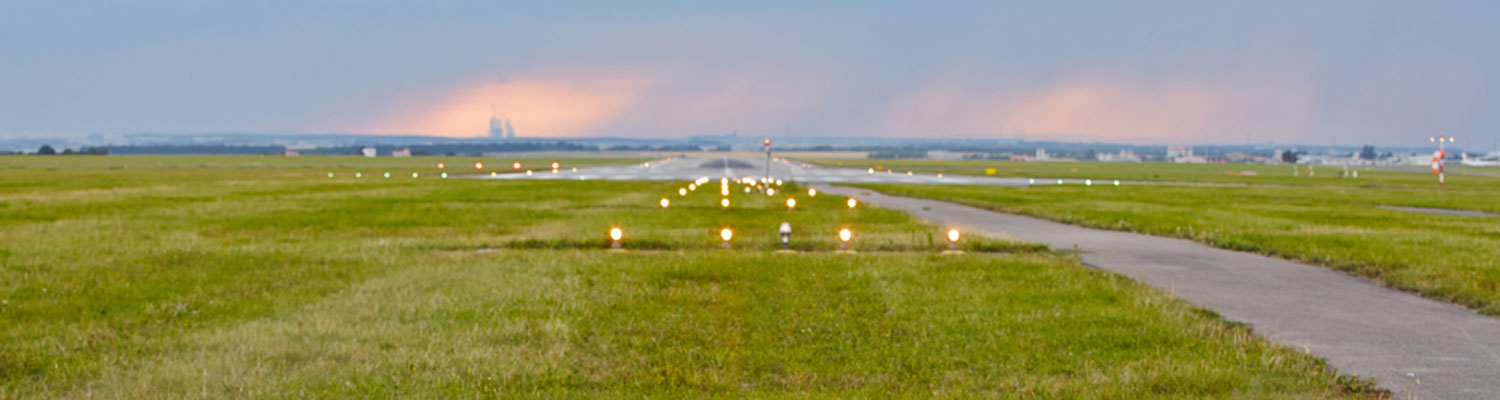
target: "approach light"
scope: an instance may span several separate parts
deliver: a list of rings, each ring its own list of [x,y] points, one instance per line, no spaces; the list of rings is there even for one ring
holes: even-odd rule
[[[335,175],[331,172],[330,171],[327,175],[328,178],[333,178],[334,176]]]
[[[749,194],[751,192],[751,188],[747,186],[744,188],[744,192],[747,194]]]
[[[617,227],[612,227],[609,231],[609,237],[611,241],[610,246],[613,249],[621,249],[621,241],[623,234],[621,228]]]
[[[689,184],[688,186],[688,190],[691,191],[695,191],[697,186],[697,184]]]
[[[491,177],[497,177],[497,172],[493,171],[490,174]]]
[[[390,174],[389,172],[385,172],[384,174],[384,178],[390,178]]]
[[[730,200],[727,198],[722,198],[720,203],[722,208],[726,208],[727,209],[730,205]]]
[[[726,227],[719,232],[719,235],[722,241],[722,249],[730,249],[730,242],[733,237],[733,232],[730,228]]]
[[[727,186],[728,184],[728,178],[726,177],[721,177],[721,186]]]
[[[526,174],[528,177],[533,175],[533,171],[529,169],[527,171],[526,169]]]
[[[1092,183],[1091,179],[1086,179],[1085,181],[1085,185],[1087,186],[1091,186],[1092,184]]]
[[[728,187],[721,187],[721,195],[723,196],[727,196],[729,195],[729,191]]]
[[[808,196],[810,197],[814,197],[818,194],[817,193],[816,189],[810,188],[808,191]]]
[[[512,167],[513,165],[513,169],[518,170],[520,170],[522,165],[520,162],[513,162]]]
[[[947,238],[949,242],[949,250],[957,250],[957,244],[960,239],[960,232],[956,229],[950,229],[947,233]]]
[[[482,170],[483,168],[483,163],[481,162],[476,162],[474,165],[476,170]]]
[[[444,173],[441,173],[441,178],[443,179],[447,179],[448,175],[446,172],[442,172]]]
[[[796,206],[797,202],[794,198],[788,198],[786,202],[786,204],[789,210],[794,210]]]
[[[872,168],[867,168],[867,173],[873,174],[874,173],[874,169]]]
[[[661,208],[666,209],[669,207],[670,202],[668,198],[664,197],[660,199],[659,203]]]
[[[767,188],[767,192],[768,196],[774,196],[776,191],[775,190],[774,188]]]
[[[560,164],[558,162],[554,161],[551,164],[552,169],[555,169],[553,170],[560,168]]]
[[[856,208],[857,204],[857,200],[851,197],[846,202],[848,208],[852,210],[852,209]]]
[[[441,162],[437,163],[437,168],[439,169],[443,169],[445,168],[445,164]]]
[[[1058,179],[1057,182],[1058,185],[1063,185],[1064,183],[1063,179]]]
[[[1114,180],[1113,184],[1115,185],[1113,186],[1120,186],[1120,181],[1118,180]]]
[[[1031,185],[1035,185],[1035,179],[1033,178],[1029,178],[1028,180],[1028,184]]]
[[[417,172],[413,172],[412,174],[412,178],[415,179],[419,177],[419,174]]]
[[[783,184],[783,180],[779,179],[776,180],[776,185],[778,186],[782,186]]]
[[[779,227],[778,232],[781,239],[782,249],[787,249],[789,245],[789,240],[792,232],[791,225],[787,222],[782,222]]]
[[[678,192],[680,196],[685,196],[687,193],[687,189],[685,188],[679,188]]]
[[[841,250],[845,251],[850,250],[850,242],[852,238],[852,233],[850,229],[846,228],[842,228],[838,233],[838,237],[841,243]]]
[[[576,167],[572,167],[571,170],[571,172],[577,172],[578,170],[578,168]]]
[[[362,172],[356,172],[355,177],[358,178],[362,178]]]
[[[913,174],[913,172],[909,170],[908,170],[906,174],[908,176],[912,176]]]

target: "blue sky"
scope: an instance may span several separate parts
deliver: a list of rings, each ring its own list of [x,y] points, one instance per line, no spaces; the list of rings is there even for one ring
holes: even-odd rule
[[[733,131],[754,135],[924,137],[943,136],[1179,143],[1419,144],[1432,134],[1450,134],[1487,148],[1500,132],[1500,2],[937,2],[856,2],[727,4],[602,2],[217,2],[197,1],[91,2],[22,0],[0,3],[0,133],[33,135],[130,132],[401,133],[471,136],[484,132],[492,103],[525,136],[609,136],[668,137]]]

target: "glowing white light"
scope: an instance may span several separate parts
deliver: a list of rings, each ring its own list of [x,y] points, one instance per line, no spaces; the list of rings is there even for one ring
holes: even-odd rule
[[[783,181],[781,179],[777,179],[776,181],[776,185],[778,186],[782,186],[783,185]]]
[[[439,169],[443,169],[445,168],[445,164],[440,162],[440,163],[437,164],[437,168]]]
[[[481,162],[476,162],[474,165],[476,170],[482,170],[483,168],[483,163]]]
[[[721,198],[721,207],[725,208],[729,207],[731,201],[727,198],[723,198],[722,200]]]
[[[909,170],[908,170],[906,174],[909,176],[912,176],[913,174],[913,172]]]
[[[729,194],[729,190],[728,187],[721,187],[721,194],[722,196],[726,196]]]
[[[767,188],[767,192],[768,196],[774,196],[776,191],[775,190],[774,188]]]
[[[678,192],[680,196],[685,196],[687,193],[687,189],[683,188],[679,188]]]
[[[356,172],[355,176],[357,177],[355,178],[362,178],[362,173],[360,172]]]
[[[872,174],[874,173],[874,169],[872,168],[867,168],[867,173],[871,173]]]
[[[938,173],[936,177],[940,179],[943,178],[943,174],[942,173]]]
[[[576,167],[572,167],[571,170],[573,172],[577,172],[578,170],[578,168]]]
[[[659,203],[662,209],[663,207],[664,209],[669,207],[670,202],[668,198],[664,197],[660,199]]]
[[[330,171],[327,175],[328,178],[333,178],[334,176],[335,175],[331,172]]]
[[[796,206],[797,201],[793,198],[788,198],[786,202],[787,207],[790,209],[794,209]]]
[[[513,162],[512,167],[513,165],[513,169],[518,170],[520,170],[522,165],[521,164],[520,162]]]
[[[551,163],[551,165],[552,169],[556,169],[560,168],[560,164],[557,162],[555,161]]]
[[[732,239],[733,235],[733,231],[729,228],[726,227],[721,230],[719,234],[723,242],[728,242]]]
[[[960,237],[960,232],[956,229],[950,229],[947,233],[947,237],[949,241],[955,243],[959,241]]]
[[[612,227],[609,232],[609,237],[614,241],[618,242],[622,238],[623,234],[621,228],[617,227]]]
[[[726,177],[721,177],[721,186],[727,186],[728,184],[728,178]]]
[[[1029,180],[1028,178],[1028,184],[1033,185],[1035,184],[1035,180],[1034,178],[1030,178]]]
[[[531,176],[533,175],[533,171],[528,169],[527,171],[526,169],[526,174],[527,176]]]
[[[1092,182],[1091,183],[1091,179],[1086,179],[1085,181],[1085,185],[1087,186],[1091,186]]]
[[[490,174],[491,177],[495,177],[497,176],[497,172],[492,171]]]
[[[695,191],[697,186],[696,184],[690,184],[688,187],[689,191]]]
[[[848,208],[853,209],[857,206],[857,200],[853,198],[849,198],[846,203],[848,207]]]
[[[751,188],[747,186],[747,187],[744,188],[744,193],[748,194],[751,192]]]
[[[417,172],[413,172],[411,177],[415,179],[419,177],[419,174]]]
[[[809,188],[808,193],[809,197],[814,197],[818,194],[817,193],[816,189]]]
[[[844,228],[839,231],[838,236],[840,241],[845,243],[849,242],[852,238],[852,234],[851,230],[847,228]]]
[[[384,178],[390,178],[390,174],[389,172],[385,172],[384,174]]]
[[[1057,182],[1058,185],[1060,185],[1064,184],[1064,181],[1062,179],[1058,179]]]
[[[441,179],[446,179],[448,176],[449,175],[445,172],[441,173]]]

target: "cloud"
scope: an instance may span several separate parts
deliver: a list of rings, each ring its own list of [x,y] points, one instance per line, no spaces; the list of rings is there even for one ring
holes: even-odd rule
[[[927,135],[1026,134],[1028,139],[1045,139],[1048,134],[1085,135],[1110,140],[1145,142],[1197,141],[1207,138],[1234,140],[1249,134],[1259,141],[1271,139],[1292,139],[1309,129],[1313,109],[1312,88],[1296,79],[1271,79],[1255,77],[1232,77],[1207,80],[1129,79],[1101,74],[1063,78],[1056,83],[1028,88],[1016,88],[950,74],[923,84],[890,102],[869,129],[884,134]]]

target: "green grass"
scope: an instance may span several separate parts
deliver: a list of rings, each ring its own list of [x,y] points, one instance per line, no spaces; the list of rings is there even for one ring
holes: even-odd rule
[[[1323,173],[1312,178],[1284,176],[1234,176],[1221,173],[1227,170],[1281,170],[1291,166],[1082,163],[1009,163],[1041,177],[1100,177],[1134,179],[1158,175],[1176,181],[1239,183],[1243,186],[1152,185],[1040,186],[1029,188],[877,185],[869,187],[893,194],[934,198],[1079,225],[1185,238],[1224,248],[1269,254],[1342,270],[1372,279],[1386,285],[1467,306],[1487,315],[1500,316],[1500,219],[1438,215],[1381,209],[1380,204],[1500,212],[1500,178],[1480,175],[1451,175],[1447,186],[1438,187],[1428,173],[1361,170],[1360,179],[1342,179]],[[988,162],[928,161],[932,168],[953,171],[980,171]],[[920,161],[902,161],[901,166],[918,168]],[[858,160],[862,163],[881,163],[877,160]]]
[[[377,397],[822,396],[835,397],[939,396],[1316,398],[1356,396],[1368,387],[1346,383],[1311,356],[1271,344],[1167,295],[1038,247],[975,236],[964,255],[939,255],[944,244],[930,239],[942,230],[885,209],[844,210],[842,197],[798,195],[799,211],[786,211],[781,196],[735,194],[730,210],[718,209],[716,184],[682,199],[674,193],[683,183],[400,179],[356,179],[344,172],[423,167],[433,159],[132,157],[0,157],[0,364],[0,397]],[[794,224],[796,254],[778,254],[774,230],[782,220]],[[603,251],[609,226],[626,228],[625,252]],[[836,229],[855,229],[855,254],[836,254]],[[718,227],[736,228],[733,251],[718,250]],[[675,201],[666,211],[655,204],[664,195]]]

